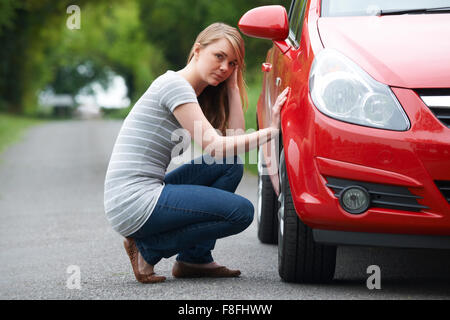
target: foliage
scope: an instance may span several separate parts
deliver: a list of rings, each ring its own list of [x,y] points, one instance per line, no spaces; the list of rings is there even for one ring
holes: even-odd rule
[[[209,24],[220,20],[235,27],[239,19],[247,10],[257,6],[272,4],[282,4],[287,8],[291,0],[248,0],[244,1],[234,0],[221,1],[215,0],[131,0],[124,1],[112,0],[77,0],[76,4],[81,8],[81,29],[69,30],[66,26],[66,21],[69,16],[65,9],[74,2],[67,0],[0,0],[0,106],[0,110],[31,115],[36,110],[38,92],[48,87],[59,93],[68,93],[74,95],[87,84],[93,81],[100,81],[106,86],[109,70],[124,77],[126,82],[130,99],[133,103],[143,93],[154,78],[169,68],[176,69],[184,67],[190,49],[198,33]],[[246,42],[246,60],[249,72],[247,81],[253,82],[268,49],[272,44],[268,41],[244,37]]]
[[[61,36],[60,27],[66,16],[66,7],[70,4],[70,0],[61,0],[56,2],[51,0],[25,0],[21,1],[7,0],[2,0],[1,4],[2,8],[0,16],[0,42],[2,46],[0,53],[0,94],[1,98],[0,105],[0,110],[6,110],[17,113],[31,113],[36,101],[36,92],[44,87],[51,78],[48,68],[50,60],[48,54],[56,45]],[[86,0],[80,0],[79,4],[84,4]]]
[[[16,12],[17,9],[22,7],[22,3],[18,1],[10,0],[3,0],[1,1],[0,2],[0,36],[9,29],[11,29],[13,25],[13,22]]]
[[[148,39],[162,50],[172,68],[180,68],[185,65],[187,57],[195,39],[199,32],[212,23],[220,21],[236,27],[241,16],[251,9],[258,6],[278,4],[284,5],[288,11],[291,0],[230,0],[224,1],[212,0],[186,0],[182,1],[164,0],[139,0],[141,7],[141,19],[146,27],[145,31]],[[268,49],[272,45],[270,41],[251,38],[244,36],[246,47],[246,61],[249,70],[255,70],[265,58],[265,54]]]
[[[101,65],[90,60],[86,61],[77,61],[77,59],[72,63],[58,67],[53,81],[50,86],[55,94],[75,94],[80,90],[94,81],[94,80],[100,82],[105,88],[108,84],[108,74],[105,66]]]
[[[82,8],[82,26],[80,30],[70,30],[65,28],[63,32],[63,41],[60,48],[60,52],[55,58],[60,61],[57,65],[68,65],[76,75],[75,79],[80,78],[79,70],[76,66],[84,65],[90,68],[90,77],[80,77],[85,80],[104,79],[107,71],[111,71],[124,77],[128,88],[129,97],[134,101],[145,91],[152,80],[166,69],[167,65],[163,56],[154,46],[146,41],[138,13],[139,8],[133,0],[112,5],[105,3],[90,3]],[[57,85],[58,78],[54,79],[53,86]]]

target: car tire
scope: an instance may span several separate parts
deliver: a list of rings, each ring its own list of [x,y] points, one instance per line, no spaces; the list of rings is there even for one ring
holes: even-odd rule
[[[257,205],[257,231],[258,238],[262,243],[269,244],[277,244],[278,240],[278,200],[270,179],[269,175],[264,174],[264,170],[265,166],[262,154],[262,149],[258,147],[258,182]]]
[[[284,148],[280,157],[280,192],[279,201],[280,203],[278,215],[279,220],[278,243],[278,251],[279,273],[280,277],[286,282],[303,283],[324,283],[329,282],[334,278],[337,246],[325,245],[316,243],[313,238],[312,229],[302,222],[297,215],[294,205],[289,184],[284,157]]]

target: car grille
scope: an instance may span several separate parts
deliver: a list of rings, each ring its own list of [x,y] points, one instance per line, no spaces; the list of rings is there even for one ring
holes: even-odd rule
[[[342,179],[331,177],[326,177],[328,183],[325,185],[333,191],[335,196],[339,198],[341,191],[349,186],[360,186],[365,188],[369,193],[371,197],[371,203],[370,208],[386,208],[407,211],[419,212],[423,209],[428,209],[428,207],[421,205],[417,202],[417,199],[422,199],[422,197],[413,194],[405,187],[390,185],[371,183],[366,182]]]
[[[443,195],[446,199],[449,204],[450,202],[450,181],[435,181],[436,184],[439,189]]]
[[[437,118],[445,125],[450,128],[450,88],[446,89],[420,89],[416,90],[417,93]]]

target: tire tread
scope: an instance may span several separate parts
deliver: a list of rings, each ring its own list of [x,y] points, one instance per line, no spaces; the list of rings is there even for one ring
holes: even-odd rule
[[[279,238],[279,246],[283,246],[282,251],[283,254],[279,256],[279,273],[281,278],[286,282],[305,283],[325,283],[331,281],[334,276],[336,260],[336,246],[323,245],[315,242],[312,233],[312,229],[303,223],[299,218],[296,212],[293,202],[288,181],[284,181],[283,185],[288,185],[281,190],[285,192],[284,205],[285,214],[284,221],[284,239]]]

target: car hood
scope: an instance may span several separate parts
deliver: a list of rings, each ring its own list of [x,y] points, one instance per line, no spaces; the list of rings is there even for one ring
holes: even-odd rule
[[[424,14],[420,15],[381,16],[357,17],[323,17],[318,20],[318,27],[321,39],[325,48],[333,48],[341,52],[358,64],[376,80],[391,86],[410,88],[450,88],[450,14]]]

